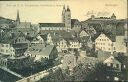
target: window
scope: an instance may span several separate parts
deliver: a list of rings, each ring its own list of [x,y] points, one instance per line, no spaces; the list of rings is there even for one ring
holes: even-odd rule
[[[102,48],[105,50],[105,47]]]
[[[113,67],[113,63],[111,63],[111,67]]]
[[[4,52],[3,48],[2,50],[1,48],[1,52]]]
[[[4,46],[4,44],[0,44],[2,45],[3,48]]]
[[[8,47],[8,44],[5,46]]]
[[[8,53],[8,50],[6,50],[6,53]]]
[[[116,67],[119,68],[119,64],[116,64]]]
[[[111,46],[110,42],[108,45],[109,46]]]
[[[116,50],[115,46],[114,49],[115,50]]]
[[[19,41],[20,43],[20,39],[19,37]]]

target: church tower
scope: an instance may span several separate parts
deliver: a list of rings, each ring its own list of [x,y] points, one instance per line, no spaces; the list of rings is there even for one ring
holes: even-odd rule
[[[20,23],[19,11],[18,9],[17,11],[17,16],[16,21],[16,25],[19,25]]]
[[[63,6],[62,17],[62,22],[65,23],[65,11],[66,13],[65,5]]]
[[[71,12],[69,6],[67,6],[67,10],[64,5],[62,13],[62,21],[65,25],[66,29],[69,30],[71,29]]]

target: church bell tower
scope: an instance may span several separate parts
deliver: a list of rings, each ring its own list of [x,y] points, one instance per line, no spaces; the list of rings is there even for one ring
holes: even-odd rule
[[[71,28],[71,12],[69,6],[67,6],[67,10],[64,5],[62,13],[62,21],[65,25],[65,28],[68,30],[72,29]]]
[[[17,16],[16,21],[16,25],[19,25],[20,23],[19,11],[18,9],[17,11]]]

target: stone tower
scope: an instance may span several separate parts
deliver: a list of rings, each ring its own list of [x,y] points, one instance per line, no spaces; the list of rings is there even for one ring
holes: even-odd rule
[[[17,11],[17,16],[16,21],[16,25],[19,25],[20,23],[19,11],[18,9]]]
[[[71,29],[71,12],[69,6],[67,6],[67,10],[64,5],[62,13],[62,21],[65,25],[66,29],[69,30]]]

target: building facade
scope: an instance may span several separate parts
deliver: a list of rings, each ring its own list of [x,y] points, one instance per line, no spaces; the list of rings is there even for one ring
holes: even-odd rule
[[[110,37],[103,33],[101,33],[95,40],[95,50],[100,50],[110,52],[112,53],[115,52],[127,53],[127,48],[125,44],[125,40],[124,42],[125,38],[124,36],[118,36]]]

